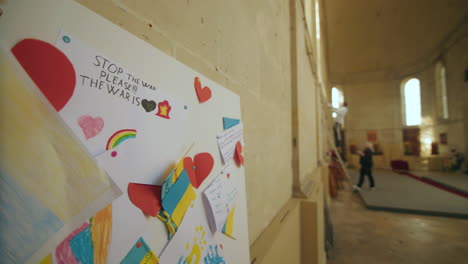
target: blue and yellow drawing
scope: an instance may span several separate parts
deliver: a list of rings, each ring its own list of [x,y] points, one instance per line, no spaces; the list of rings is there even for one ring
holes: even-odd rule
[[[121,264],[156,264],[160,263],[158,258],[152,251],[143,239],[141,236],[130,250],[128,254],[126,256],[121,262]]]
[[[182,158],[177,165],[175,169],[171,171],[169,175],[163,184],[162,189],[162,208],[157,216],[160,220],[164,222],[168,230],[168,239],[170,239],[175,233],[180,225],[185,214],[192,202],[197,197],[183,163],[184,158]]]

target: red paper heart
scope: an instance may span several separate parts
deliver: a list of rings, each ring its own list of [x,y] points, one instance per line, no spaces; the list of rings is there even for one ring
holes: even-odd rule
[[[16,44],[12,49],[12,52],[18,61],[30,77],[57,111],[60,111],[67,103],[73,94],[76,81],[76,76],[74,68],[72,64],[65,54],[51,44],[37,39],[24,39]]]
[[[211,90],[210,88],[206,86],[202,88],[202,85],[200,79],[197,77],[195,77],[194,81],[194,85],[197,96],[200,103],[201,103],[205,102],[211,98],[212,94]]]
[[[184,160],[184,166],[189,176],[190,181],[193,187],[198,188],[209,175],[213,169],[214,163],[213,158],[210,153],[200,153],[195,155],[193,163],[191,157],[186,157]]]
[[[239,140],[236,144],[236,148],[234,156],[235,161],[238,166],[244,165],[244,158],[242,153],[243,149],[242,150],[242,145]]]
[[[81,116],[78,120],[78,125],[81,127],[86,139],[92,138],[93,137],[99,134],[103,128],[104,124],[103,118],[99,117],[93,118],[93,117],[89,115],[84,115],[86,116]]]
[[[128,183],[128,194],[130,199],[133,204],[137,207],[144,213],[151,216],[155,217],[161,209],[161,195],[162,187],[163,186],[132,183]]]
[[[183,163],[184,161],[184,168],[186,171],[188,175],[190,180],[195,179],[196,177],[194,167],[195,169],[195,166],[191,157],[185,157]]]

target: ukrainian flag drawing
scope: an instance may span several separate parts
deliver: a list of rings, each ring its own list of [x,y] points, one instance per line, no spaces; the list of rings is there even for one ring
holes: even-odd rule
[[[222,230],[222,233],[234,239],[235,239],[234,235],[233,234],[234,221],[234,217],[236,206],[234,206],[231,210],[227,218],[224,226]]]
[[[183,218],[192,201],[196,199],[196,194],[186,171],[183,167],[183,158],[181,160],[165,181],[162,188],[162,208],[158,214],[157,217],[165,223],[168,230],[168,239],[170,239],[175,233],[180,225]]]

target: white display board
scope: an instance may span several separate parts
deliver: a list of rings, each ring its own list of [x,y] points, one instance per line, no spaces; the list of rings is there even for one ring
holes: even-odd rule
[[[189,112],[183,121],[184,134],[174,130],[178,140],[169,145],[163,141],[150,143],[166,148],[176,145],[178,146],[167,153],[174,163],[178,161],[175,157],[181,158],[186,154],[193,157],[198,153],[210,152],[214,160],[214,165],[210,174],[196,190],[196,198],[189,210],[200,210],[189,214],[207,216],[206,202],[203,201],[203,192],[225,168],[218,144],[218,136],[224,132],[223,117],[241,119],[240,97],[152,46],[75,2],[70,0],[48,0],[36,1],[16,0],[7,2],[2,5],[3,13],[0,19],[0,38],[2,49],[9,51],[21,40],[31,38],[41,40],[54,45],[64,36],[69,36],[99,54],[103,54],[139,78],[157,87],[182,103]],[[222,246],[226,262],[238,264],[249,263],[249,249],[244,166],[230,166],[231,174],[236,175],[237,195],[234,218],[235,240],[217,231],[211,239],[216,239]],[[156,255],[160,255],[168,244],[166,227],[158,218],[143,216],[141,211],[134,210],[128,214],[138,215],[138,221],[143,221],[142,237]],[[131,234],[131,227],[126,230],[125,223],[119,223],[115,219],[120,214],[124,216],[127,212],[114,206],[112,239],[117,239],[121,241],[112,241],[109,256],[113,263],[128,252],[112,253],[112,243],[119,243],[128,238],[128,244],[135,244],[135,234]],[[161,172],[155,180],[149,173],[153,168],[138,166],[146,174],[135,180],[121,181],[114,179],[124,193],[119,199],[127,199],[126,186],[128,182],[161,184],[166,175]],[[194,88],[194,78],[199,78],[203,85],[211,88],[212,96],[208,101],[200,103]],[[90,155],[97,162],[101,159],[104,165],[107,159],[98,156],[106,153],[106,149],[85,145]],[[29,263],[39,263],[49,249],[43,248],[29,258]],[[69,116],[73,116],[73,109],[64,108],[59,114],[66,121]],[[158,164],[158,157],[140,160],[143,165],[153,162]],[[143,156],[139,151],[145,152],[143,144],[139,144],[137,149],[129,150]],[[83,143],[89,137],[94,135],[86,134]],[[183,240],[177,232],[176,240]],[[75,132],[73,124],[69,123],[71,130]],[[133,120],[138,127],[139,118]],[[125,166],[119,173],[125,172]],[[170,167],[163,169],[168,172]],[[113,172],[108,172],[112,176]]]

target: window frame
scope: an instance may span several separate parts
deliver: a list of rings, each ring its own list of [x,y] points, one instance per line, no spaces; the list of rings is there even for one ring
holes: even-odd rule
[[[335,86],[334,85],[331,89],[331,103],[332,107],[337,108],[339,108],[344,101],[344,96],[343,92],[339,87]],[[334,101],[333,92],[335,88],[338,93],[338,105],[336,106],[333,105]],[[332,115],[333,119],[334,118],[336,117],[336,113],[333,112]]]
[[[421,87],[421,83],[420,79],[414,76],[409,76],[401,81],[400,84],[400,89],[401,97],[400,95],[401,101],[401,107],[402,119],[403,127],[418,127],[422,125],[422,98],[421,91],[422,91]],[[419,82],[420,112],[421,116],[421,120],[419,124],[415,124],[409,125],[407,124],[406,103],[406,98],[405,87],[408,82],[413,79],[415,79]]]

